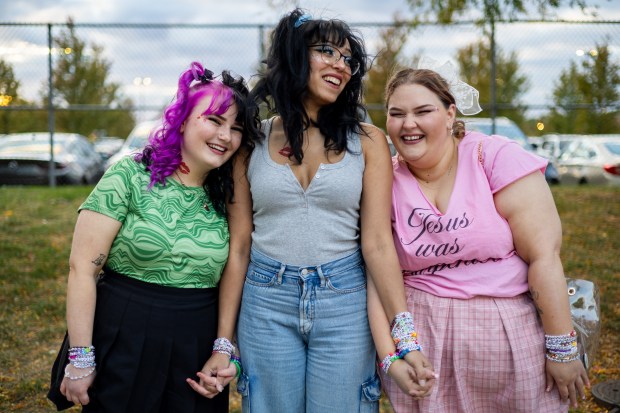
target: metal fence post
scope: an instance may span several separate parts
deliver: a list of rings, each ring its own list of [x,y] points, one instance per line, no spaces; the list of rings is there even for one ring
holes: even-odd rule
[[[52,56],[52,24],[48,23],[48,97],[48,129],[50,136],[50,147],[49,176],[49,186],[53,188],[56,186],[54,150],[54,129],[55,125],[53,95],[53,79]]]

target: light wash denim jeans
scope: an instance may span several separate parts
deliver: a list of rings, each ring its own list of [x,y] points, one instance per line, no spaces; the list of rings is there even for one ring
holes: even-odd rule
[[[366,299],[366,280],[363,260],[359,251],[347,257],[314,267],[297,267],[278,262],[253,249],[244,287],[237,336],[244,373],[238,381],[237,390],[243,396],[243,413],[350,413],[379,411],[380,383],[375,370],[375,350],[368,323]]]

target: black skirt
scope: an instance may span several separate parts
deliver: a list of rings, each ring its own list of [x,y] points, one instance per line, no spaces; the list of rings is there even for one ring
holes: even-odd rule
[[[217,333],[217,316],[218,288],[189,289],[162,286],[133,279],[108,270],[98,286],[93,336],[93,344],[96,350],[97,374],[89,393],[91,402],[83,408],[83,412],[184,412],[228,412],[228,387],[214,399],[207,399],[195,392],[186,382],[186,378],[194,378],[211,355],[213,343]]]

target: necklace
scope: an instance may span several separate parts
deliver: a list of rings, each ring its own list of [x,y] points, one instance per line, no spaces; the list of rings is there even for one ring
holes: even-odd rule
[[[187,186],[184,182],[180,175],[179,174],[177,170],[175,170],[175,175],[181,184],[185,187],[187,187]]]
[[[174,171],[175,175],[183,187],[187,188],[187,186],[179,174],[177,170]],[[210,209],[206,200],[203,205],[204,209],[208,211],[210,211]]]
[[[449,177],[455,163],[454,160],[457,156],[458,151],[456,143],[456,141],[452,141],[454,142],[453,149],[453,153],[448,170],[443,174],[439,176],[436,180],[437,181],[445,176],[445,177]],[[408,164],[408,168],[412,174],[413,174],[416,179],[421,180],[428,184],[430,183],[430,172],[426,172],[426,178],[418,178],[411,167]]]

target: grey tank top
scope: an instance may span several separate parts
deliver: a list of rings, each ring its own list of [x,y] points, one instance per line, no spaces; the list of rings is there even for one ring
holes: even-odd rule
[[[272,160],[269,154],[269,138],[273,118],[262,122],[262,126],[266,139],[257,144],[252,154],[248,168],[248,178],[250,185],[253,204],[253,220],[252,247],[268,256],[287,265],[310,266],[326,263],[346,256],[358,249],[360,240],[359,219],[364,162],[359,135],[351,135],[348,139],[348,148],[342,160],[333,164],[321,164],[305,192],[289,165],[281,165]]]

